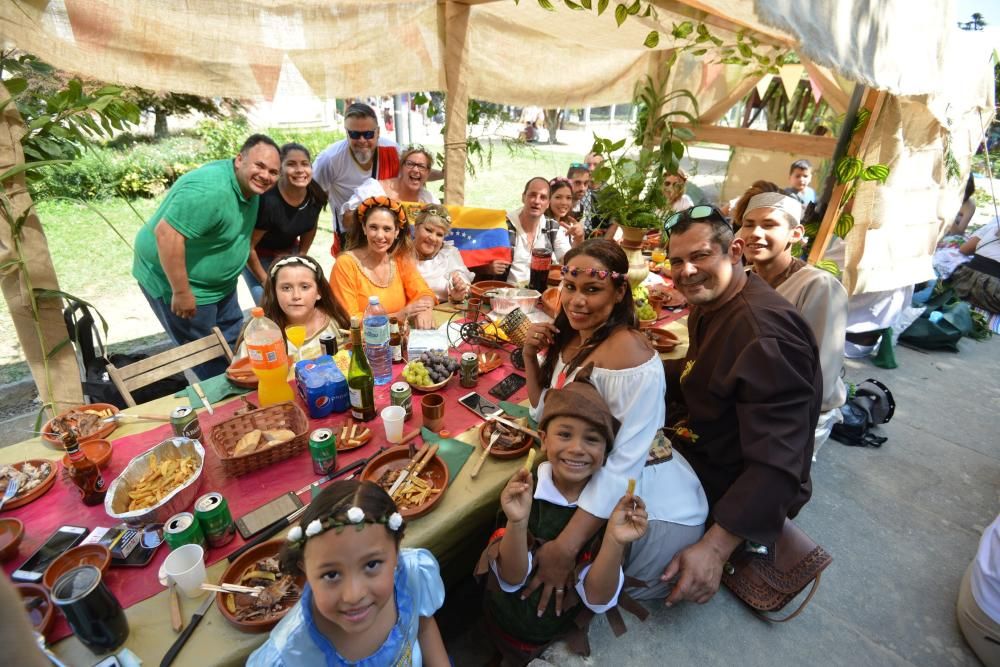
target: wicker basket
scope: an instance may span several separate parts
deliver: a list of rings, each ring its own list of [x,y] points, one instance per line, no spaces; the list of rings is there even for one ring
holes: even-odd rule
[[[523,346],[527,336],[527,332],[531,322],[520,308],[514,308],[511,312],[502,319],[498,324],[499,327],[515,345]]]
[[[296,455],[308,446],[309,423],[306,414],[294,402],[285,402],[233,417],[214,426],[209,435],[210,446],[222,464],[224,470],[228,475],[239,476],[263,468]],[[291,440],[262,450],[239,456],[232,456],[231,453],[239,439],[254,429],[266,430],[279,429],[289,429],[295,433],[295,437]]]

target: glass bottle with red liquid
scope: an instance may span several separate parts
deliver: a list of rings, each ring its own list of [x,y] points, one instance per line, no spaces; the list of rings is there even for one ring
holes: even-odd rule
[[[107,490],[103,477],[96,463],[87,458],[79,446],[78,433],[73,429],[67,429],[62,438],[64,447],[68,456],[69,463],[66,467],[66,471],[69,477],[79,490],[84,504],[90,506],[98,505],[103,503]]]

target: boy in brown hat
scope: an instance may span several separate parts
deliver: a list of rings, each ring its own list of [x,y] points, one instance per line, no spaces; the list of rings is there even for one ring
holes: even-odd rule
[[[480,572],[485,573],[487,563],[491,573],[485,601],[487,626],[493,640],[509,664],[526,664],[554,640],[566,637],[578,626],[574,618],[587,607],[593,613],[605,613],[616,606],[624,581],[621,565],[625,546],[645,534],[648,519],[642,499],[626,492],[619,501],[607,523],[603,538],[599,534],[579,555],[577,583],[572,590],[556,589],[553,604],[539,610],[540,589],[526,599],[520,593],[532,569],[532,552],[543,543],[558,536],[576,510],[576,500],[595,471],[604,464],[620,425],[589,379],[592,364],[579,371],[574,380],[561,389],[549,389],[539,427],[547,460],[539,465],[534,489],[530,470],[519,468],[502,492],[500,500],[508,525],[497,531],[483,555]],[[585,633],[579,642],[569,640],[572,646],[586,651]]]

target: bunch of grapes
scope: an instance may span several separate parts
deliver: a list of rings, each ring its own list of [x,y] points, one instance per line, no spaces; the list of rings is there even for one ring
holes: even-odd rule
[[[439,350],[423,352],[417,360],[412,361],[404,368],[403,375],[404,379],[412,385],[425,386],[441,382],[449,378],[451,374],[459,368],[458,361],[450,357],[445,351]]]
[[[657,314],[648,301],[644,301],[640,304],[637,304],[636,313],[637,317],[641,320],[645,320],[656,319]]]

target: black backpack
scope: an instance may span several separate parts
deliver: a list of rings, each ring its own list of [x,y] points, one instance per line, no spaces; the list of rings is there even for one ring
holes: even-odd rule
[[[113,354],[109,357],[92,313],[86,304],[79,302],[72,302],[64,311],[64,318],[70,339],[76,347],[84,378],[82,384],[83,392],[90,402],[108,403],[121,408],[127,407],[126,402],[111,380],[106,368],[109,362],[120,368],[131,364],[150,356],[145,354]],[[183,374],[178,373],[133,391],[132,395],[136,403],[143,403],[181,391],[188,385]]]

